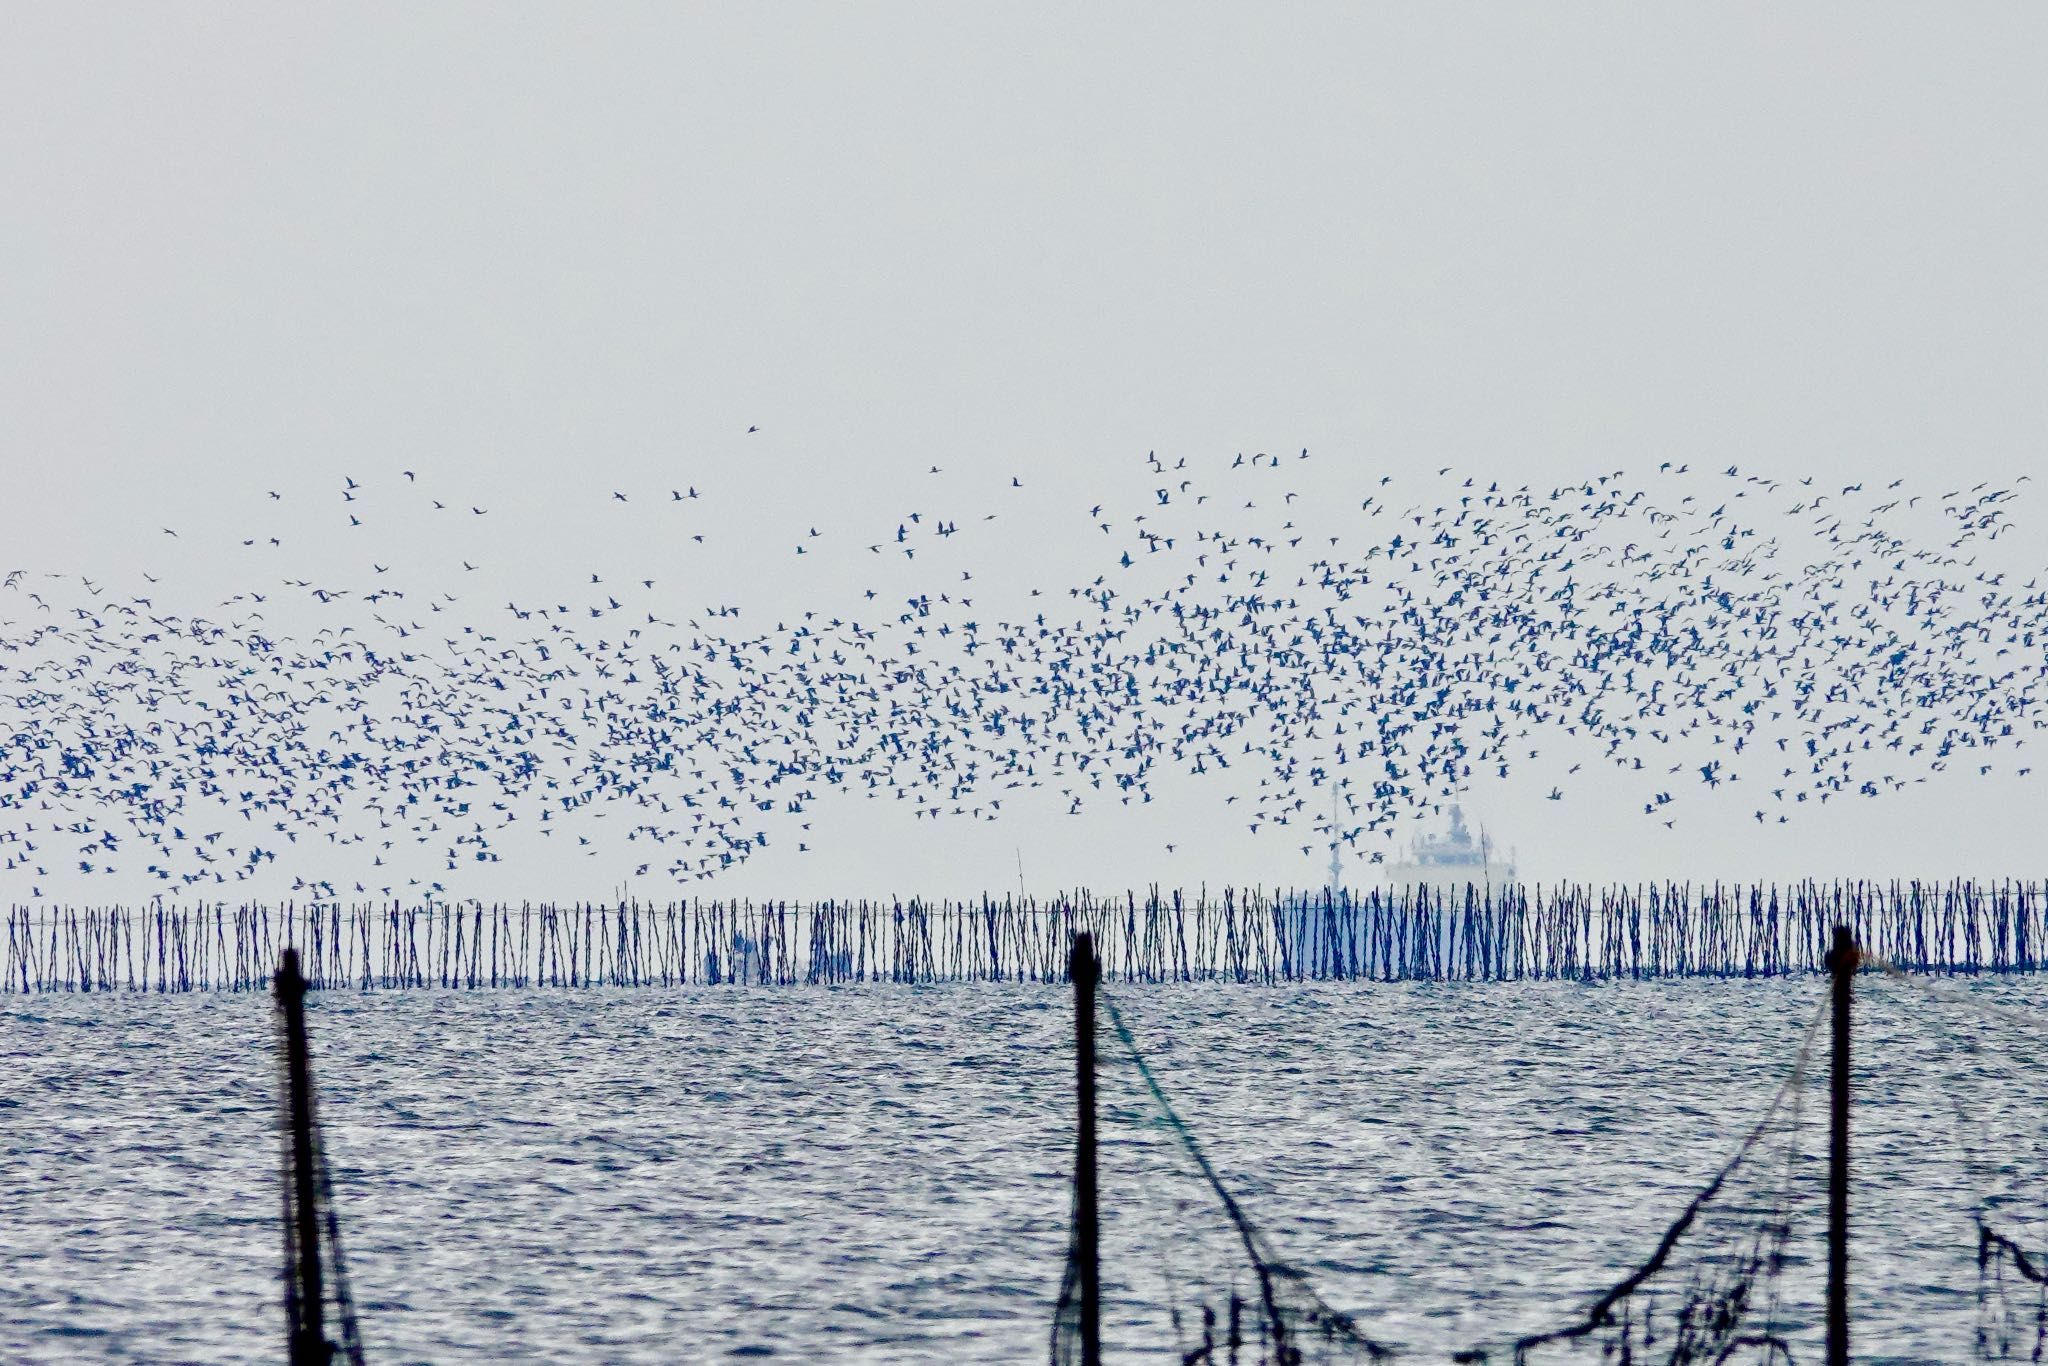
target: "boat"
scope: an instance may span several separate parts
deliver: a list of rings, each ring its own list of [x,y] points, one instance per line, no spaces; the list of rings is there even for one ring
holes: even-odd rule
[[[1516,869],[1512,854],[1503,857],[1483,829],[1475,836],[1465,822],[1461,805],[1453,803],[1450,808],[1451,824],[1448,833],[1423,835],[1413,842],[1405,858],[1386,867],[1387,880],[1398,893],[1422,888],[1434,893],[1463,892],[1466,887],[1501,887],[1516,881]]]
[[[1283,903],[1277,922],[1279,945],[1289,971],[1305,976],[1422,978],[1458,976],[1472,930],[1465,924],[1467,895],[1480,902],[1517,880],[1512,852],[1504,856],[1483,829],[1475,833],[1466,823],[1461,805],[1453,803],[1448,832],[1425,834],[1414,841],[1404,858],[1385,867],[1389,886],[1383,891],[1355,892],[1343,888],[1340,854],[1333,839],[1329,883],[1322,895],[1296,896]]]

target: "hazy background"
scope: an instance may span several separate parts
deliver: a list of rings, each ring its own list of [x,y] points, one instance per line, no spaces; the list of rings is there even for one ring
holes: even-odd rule
[[[1086,583],[1104,550],[1080,512],[1107,497],[1140,506],[1146,452],[1223,465],[1238,451],[1313,449],[1318,477],[1338,483],[1459,472],[1541,484],[1676,460],[1828,480],[1911,478],[1930,490],[2048,472],[2048,288],[2044,288],[2048,13],[2035,6],[1304,6],[1211,11],[1189,6],[163,6],[12,3],[0,57],[0,560],[140,585],[187,612],[290,568],[364,582],[370,559],[481,604],[644,569],[669,610],[739,603],[753,624],[858,606],[866,543],[914,509],[1004,514],[958,557],[974,566],[992,617],[1028,613],[1022,586]],[[1961,767],[1895,797],[1803,808],[1790,826],[1755,826],[1745,796],[1692,801],[1674,831],[1641,817],[1635,792],[1598,782],[1543,800],[1572,752],[1546,741],[1546,759],[1469,801],[1533,877],[2038,874],[2039,781]],[[973,891],[1054,886],[1322,881],[1327,853],[1246,828],[1216,788],[1161,779],[1149,808],[1018,801],[998,823],[927,823],[852,796],[820,802],[802,855],[792,831],[715,889],[773,896]],[[451,892],[562,897],[611,892],[643,855],[514,847]],[[337,497],[345,474],[384,498],[408,469],[446,501],[491,508],[490,541],[383,502],[354,541]],[[2031,497],[2005,551],[2048,560]],[[60,879],[57,891],[109,900],[151,888]],[[268,563],[239,541],[260,532],[291,543]],[[812,526],[840,550],[794,556]],[[687,484],[704,496],[680,513],[660,501]]]

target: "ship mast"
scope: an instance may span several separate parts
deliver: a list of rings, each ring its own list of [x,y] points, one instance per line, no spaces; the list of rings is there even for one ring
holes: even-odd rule
[[[1336,781],[1332,779],[1332,826],[1328,889],[1331,900],[1336,901],[1341,893],[1342,878],[1341,845],[1342,832],[1341,821],[1341,802]]]

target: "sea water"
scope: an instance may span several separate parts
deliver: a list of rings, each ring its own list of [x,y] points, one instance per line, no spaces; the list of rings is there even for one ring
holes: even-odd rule
[[[1022,1362],[1042,1359],[1068,1241],[1073,1110],[1072,999],[1064,986],[966,985],[316,994],[309,1009],[315,1073],[349,1272],[371,1361],[666,1361],[755,1357],[807,1362]],[[1638,1262],[1756,1118],[1784,1077],[1826,987],[1811,977],[1758,981],[1250,986],[1206,984],[1112,988],[1163,1087],[1264,1236],[1372,1336],[1429,1356],[1563,1323]],[[282,1345],[275,1024],[265,995],[95,995],[0,997],[0,1361],[231,1361],[277,1357]],[[1966,1360],[1977,1315],[1972,1179],[1955,1157],[1956,1099],[2000,1107],[2034,1138],[2048,1117],[2048,1073],[2024,1065],[1982,1083],[1986,1058],[1956,1049],[1918,993],[1868,974],[1859,983],[1854,1299],[1860,1360]],[[1118,1185],[1108,1163],[1103,1194],[1110,1297],[1139,1285],[1155,1192]],[[2024,1012],[2048,1000],[2048,981],[2013,977],[1974,986]],[[1819,1205],[1807,1202],[1791,1251],[1807,1270],[1818,1265]],[[2048,1151],[2001,1149],[2010,1174],[2048,1186]],[[1825,1151],[1825,1035],[1813,1092],[1813,1151]],[[1788,1311],[1808,1341],[1817,1306]],[[1804,1273],[1787,1279],[1794,1301],[1816,1284]],[[1105,1027],[1105,1075],[1122,1066]],[[2024,1015],[1986,1031],[2024,1034]]]

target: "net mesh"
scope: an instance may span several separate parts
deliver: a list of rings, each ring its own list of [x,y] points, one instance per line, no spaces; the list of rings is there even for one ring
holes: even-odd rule
[[[1247,1366],[1441,1359],[1538,1365],[1573,1363],[1780,1363],[1794,1360],[1792,1343],[1805,1323],[1788,1307],[1782,1287],[1793,1226],[1823,1190],[1806,1134],[1812,1053],[1827,1007],[1810,1020],[1793,1064],[1760,1120],[1666,1229],[1649,1258],[1554,1330],[1443,1354],[1413,1352],[1372,1335],[1363,1319],[1331,1307],[1301,1268],[1257,1224],[1165,1093],[1115,1002],[1105,991],[1099,999],[1112,1041],[1097,1064],[1103,1357]],[[1071,1243],[1050,1339],[1053,1366],[1081,1364],[1079,1247]]]
[[[1950,1114],[1953,1155],[1965,1179],[1976,1240],[1976,1357],[1986,1361],[2048,1360],[2048,1193],[2037,1178],[2048,1158],[2048,1141],[2035,1106],[2017,1101],[2036,1089],[2030,1082],[2045,1051],[2040,1017],[1994,1000],[1984,988],[1912,975],[1880,961],[1891,983],[1918,1008],[1912,1013],[1933,1056],[1927,1071],[1940,1078],[1939,1093]]]
[[[1187,1366],[1301,1366],[1382,1360],[1392,1352],[1323,1300],[1305,1273],[1276,1250],[1223,1179],[1157,1080],[1113,999],[1104,991],[1098,999],[1111,1036],[1098,1065],[1099,1172],[1105,1198],[1101,1215],[1102,1339],[1105,1356],[1182,1361]],[[1079,1246],[1071,1245],[1054,1320],[1050,1359],[1057,1366],[1081,1364]]]
[[[1458,1355],[1463,1362],[1510,1358],[1518,1366],[1593,1360],[1620,1363],[1778,1363],[1795,1361],[1793,1342],[1806,1317],[1787,1306],[1784,1284],[1793,1227],[1821,1194],[1807,1140],[1808,1094],[1813,1050],[1827,1006],[1810,1021],[1791,1070],[1765,1112],[1724,1164],[1671,1223],[1648,1258],[1564,1327],[1520,1338],[1504,1353],[1475,1349]]]

